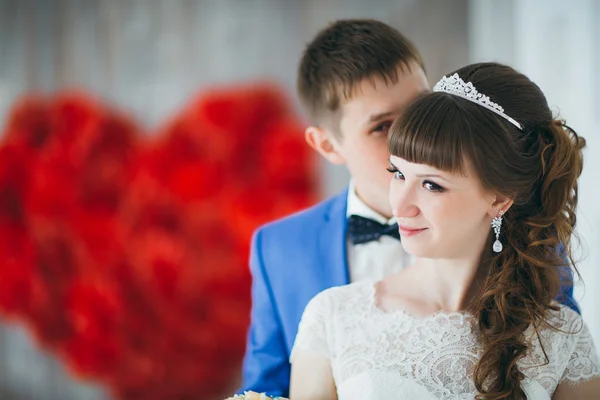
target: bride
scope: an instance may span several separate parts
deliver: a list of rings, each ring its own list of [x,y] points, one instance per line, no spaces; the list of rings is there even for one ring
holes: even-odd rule
[[[310,301],[304,313],[292,353],[291,399],[370,399],[530,399],[600,399],[600,366],[588,328],[577,313],[553,300],[559,291],[561,265],[570,258],[577,200],[577,181],[582,169],[582,150],[586,142],[561,121],[554,119],[541,89],[512,68],[491,62],[466,66],[439,81],[432,92],[419,98],[392,126],[389,137],[391,184],[390,199],[399,227],[404,249],[414,257],[414,263],[400,272],[374,284],[361,282],[325,290]]]

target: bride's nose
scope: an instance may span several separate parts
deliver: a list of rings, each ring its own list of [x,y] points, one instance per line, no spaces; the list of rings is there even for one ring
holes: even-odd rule
[[[417,203],[416,193],[414,189],[405,184],[401,184],[399,185],[393,185],[390,192],[390,201],[394,217],[399,218],[410,218],[415,217],[420,213]]]

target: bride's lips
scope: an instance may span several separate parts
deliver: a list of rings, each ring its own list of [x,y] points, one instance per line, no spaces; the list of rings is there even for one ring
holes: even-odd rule
[[[407,227],[400,225],[399,226],[399,231],[401,236],[406,237],[410,237],[418,234],[422,232],[428,228],[415,228]]]

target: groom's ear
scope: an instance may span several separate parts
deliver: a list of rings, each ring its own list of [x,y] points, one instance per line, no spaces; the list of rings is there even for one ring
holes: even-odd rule
[[[339,144],[331,132],[321,127],[315,126],[309,126],[305,131],[305,139],[308,144],[332,164],[345,164],[345,160],[339,152]]]

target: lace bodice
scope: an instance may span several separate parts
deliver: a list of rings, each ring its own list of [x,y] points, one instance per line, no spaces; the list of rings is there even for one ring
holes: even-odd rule
[[[326,290],[311,300],[304,312],[290,361],[300,348],[321,354],[330,359],[339,400],[353,400],[420,399],[424,400],[457,399],[473,399],[476,393],[471,374],[481,353],[473,316],[466,313],[440,313],[427,317],[415,317],[403,311],[383,312],[375,304],[375,289],[373,284],[362,282]],[[539,341],[531,328],[525,335],[531,342],[527,356],[519,362],[520,369],[526,376],[523,386],[529,400],[549,400],[560,382],[577,383],[600,375],[597,354],[587,327],[579,315],[567,307],[561,306],[559,311],[550,313],[549,322],[562,332],[548,328],[541,329]],[[549,358],[547,363],[541,346],[540,339]]]

